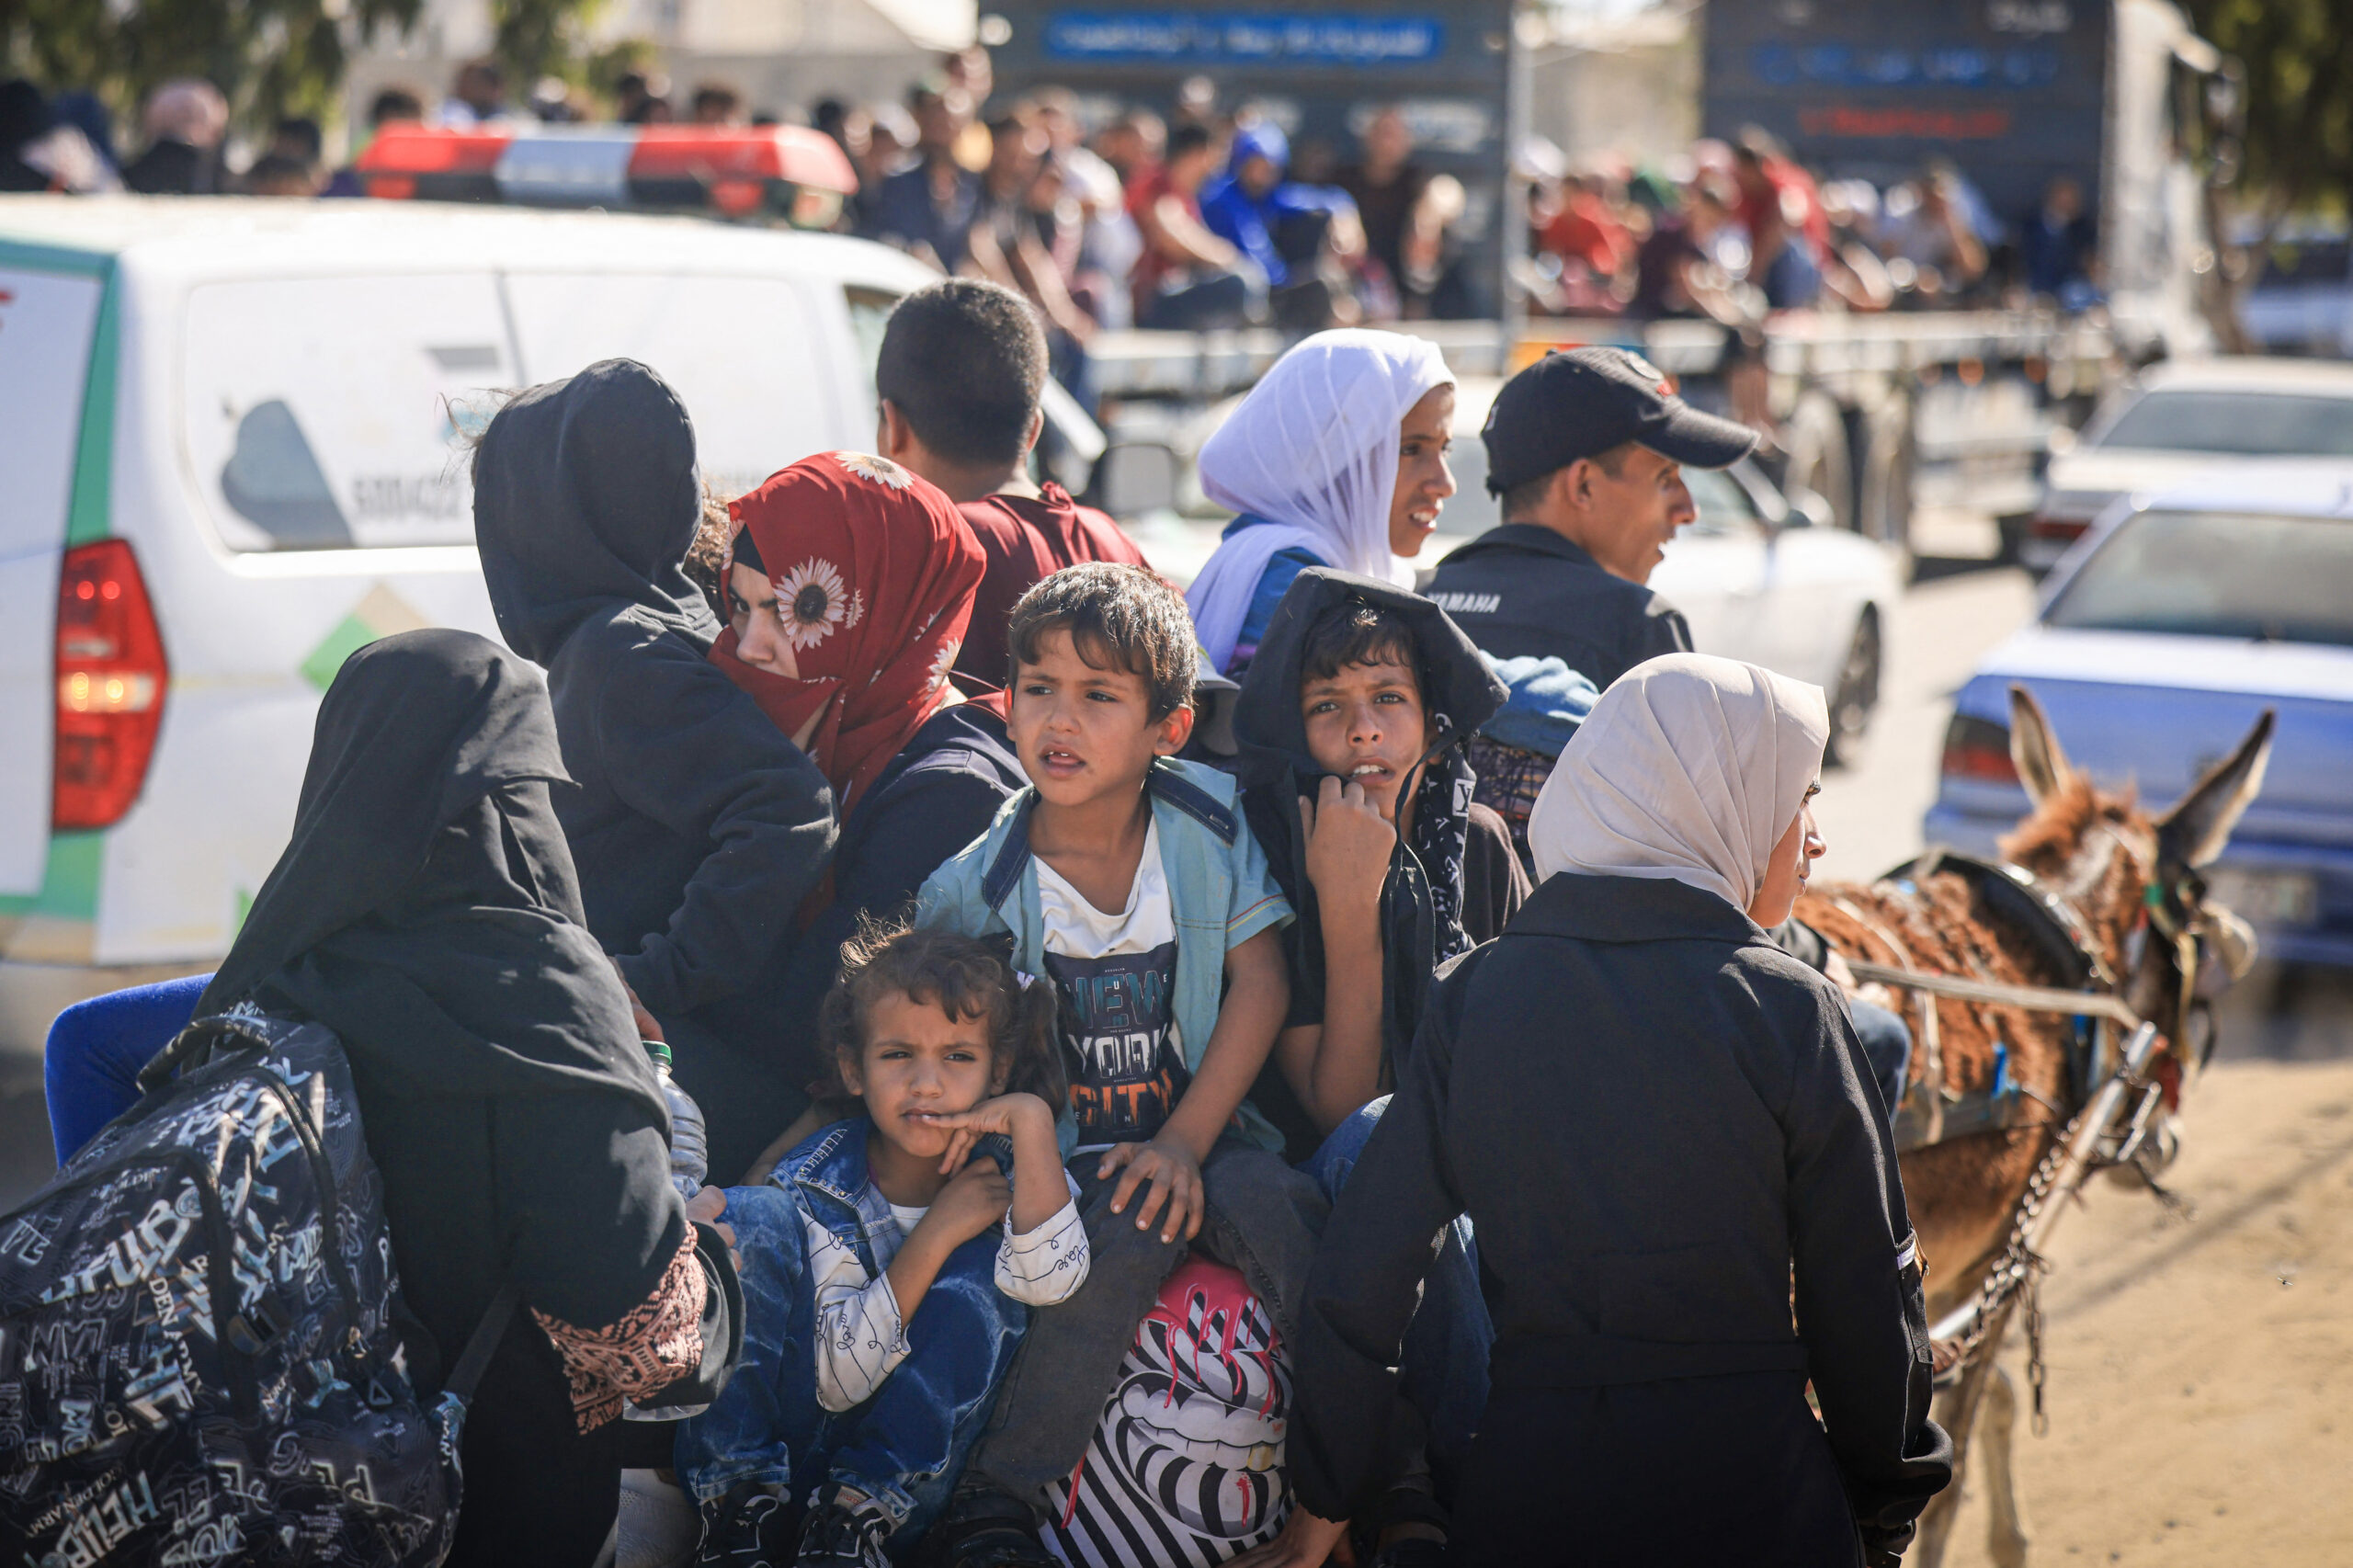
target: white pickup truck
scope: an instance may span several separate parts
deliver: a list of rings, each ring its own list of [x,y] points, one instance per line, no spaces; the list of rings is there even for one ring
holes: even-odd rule
[[[560,378],[608,356],[642,358],[676,386],[695,421],[706,477],[739,491],[810,451],[873,442],[872,361],[891,302],[932,275],[904,256],[861,241],[675,219],[424,203],[0,197],[0,729],[11,741],[0,756],[0,1076],[28,1069],[57,1008],[112,986],[210,967],[225,950],[289,834],[319,697],[347,653],[375,637],[433,623],[496,634],[473,548],[466,430],[488,415],[488,392]]]

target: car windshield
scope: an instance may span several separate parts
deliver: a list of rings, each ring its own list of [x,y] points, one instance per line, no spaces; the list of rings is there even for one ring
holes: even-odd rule
[[[2128,519],[2097,550],[2045,614],[2046,624],[2059,628],[2183,634],[2353,646],[2353,519],[2219,512],[2151,511]]]
[[[2353,456],[2353,399],[2300,394],[2186,389],[2154,391],[2132,404],[2097,443],[2100,447],[2154,450],[2173,450],[2248,457]]]

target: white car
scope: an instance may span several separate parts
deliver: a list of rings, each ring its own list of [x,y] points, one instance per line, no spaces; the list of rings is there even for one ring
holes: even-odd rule
[[[734,494],[810,451],[872,444],[872,362],[891,302],[935,276],[904,256],[861,241],[686,220],[423,203],[0,197],[0,730],[11,742],[0,755],[0,1068],[36,1051],[57,1008],[99,990],[211,965],[226,949],[290,831],[319,698],[347,653],[375,637],[435,623],[497,635],[473,547],[466,432],[488,416],[486,392],[560,378],[609,356],[643,359],[676,387],[696,425],[705,478]]]
[[[2052,450],[2040,503],[2018,547],[2020,561],[2038,571],[2049,569],[2115,502],[2141,503],[2224,466],[2258,483],[2268,471],[2306,460],[2353,457],[2353,366],[2290,358],[2222,358],[2160,363],[2112,392],[2074,442]]]
[[[1902,551],[1831,524],[1827,508],[1802,493],[1794,506],[1753,462],[1744,460],[1723,471],[1683,469],[1699,517],[1670,543],[1649,585],[1686,615],[1697,651],[1745,660],[1819,686],[1830,696],[1834,726],[1832,761],[1850,760],[1875,710],[1883,665],[1887,620],[1903,591],[1905,570]],[[1417,565],[1431,569],[1450,550],[1501,522],[1498,500],[1485,491],[1486,457],[1479,433],[1500,381],[1468,377],[1459,383],[1450,465],[1459,484]]]

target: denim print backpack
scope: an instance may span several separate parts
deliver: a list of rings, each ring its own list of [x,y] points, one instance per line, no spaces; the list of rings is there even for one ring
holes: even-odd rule
[[[456,1451],[465,1400],[514,1304],[504,1291],[430,1409],[410,1383],[394,1322],[401,1312],[379,1176],[364,1143],[347,1060],[328,1028],[235,1015],[195,1022],[142,1075],[147,1096],[102,1131],[39,1194],[0,1221],[0,1537],[39,1566],[338,1563],[343,1568],[433,1568],[449,1551],[460,1492]]]

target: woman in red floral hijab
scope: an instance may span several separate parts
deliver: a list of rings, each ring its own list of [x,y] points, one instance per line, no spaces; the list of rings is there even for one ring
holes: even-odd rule
[[[933,485],[887,460],[852,451],[809,457],[781,471],[728,508],[736,527],[727,572],[732,617],[710,655],[813,758],[835,788],[836,812],[846,823],[859,800],[917,728],[957,697],[947,678],[962,643],[984,558],[954,504]]]
[[[828,880],[791,958],[779,1021],[795,1052],[816,1076],[815,1012],[834,976],[840,944],[865,913],[886,917],[908,906],[929,872],[986,830],[998,807],[1026,782],[1006,733],[1001,701],[965,699],[948,678],[964,638],[984,558],[958,509],[941,491],[892,461],[861,453],[828,452],[789,466],[729,507],[737,526],[725,575],[732,619],[710,655],[813,759],[831,783],[842,829]]]

